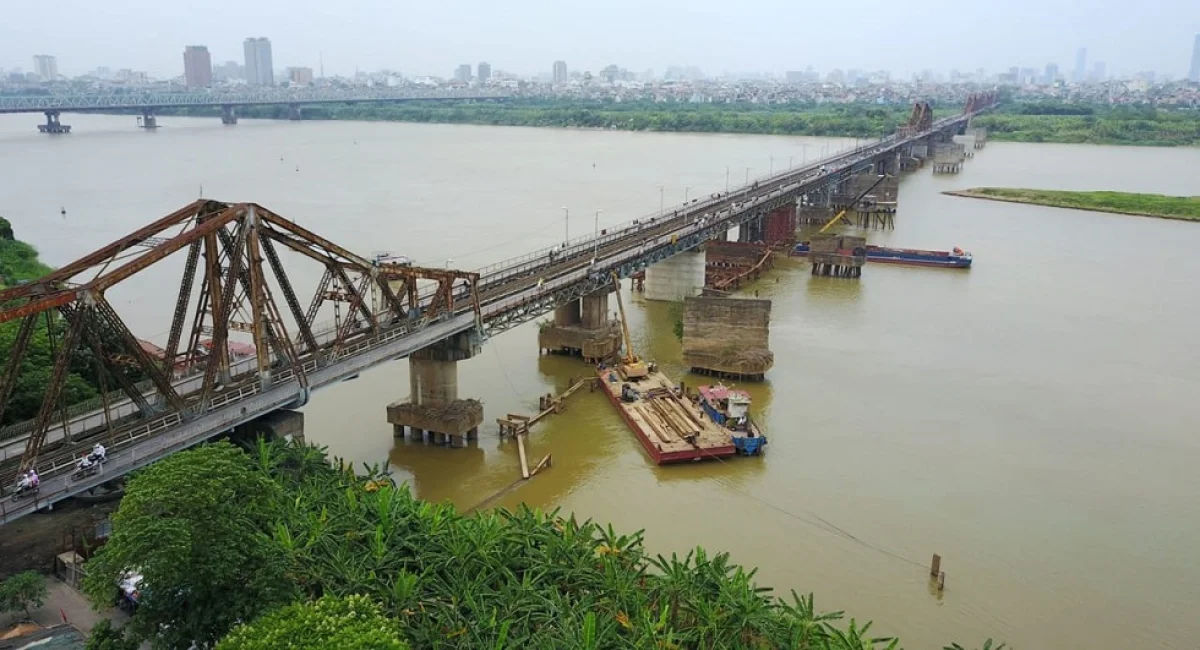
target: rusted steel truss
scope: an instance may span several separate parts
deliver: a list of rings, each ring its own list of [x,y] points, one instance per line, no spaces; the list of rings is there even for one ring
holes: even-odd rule
[[[271,385],[284,372],[287,381],[307,386],[305,364],[315,359],[318,368],[354,341],[398,325],[412,327],[471,309],[479,319],[478,274],[447,269],[430,269],[369,261],[256,204],[199,200],[38,280],[0,291],[0,324],[20,320],[9,358],[0,361],[0,422],[4,416],[36,330],[43,321],[50,334],[54,365],[43,403],[34,420],[0,429],[0,443],[27,434],[21,470],[35,465],[50,432],[61,426],[59,438],[77,440],[113,430],[119,423],[110,420],[110,395],[103,396],[104,425],[81,433],[78,424],[66,427],[70,417],[81,419],[84,412],[69,413],[69,376],[84,363],[93,364],[100,383],[120,390],[136,408],[116,418],[139,418],[171,411],[188,420],[207,411],[218,394],[253,381]],[[123,321],[105,294],[114,287],[177,253],[184,262],[164,347],[136,338],[136,324]],[[306,288],[292,278],[308,279]]]

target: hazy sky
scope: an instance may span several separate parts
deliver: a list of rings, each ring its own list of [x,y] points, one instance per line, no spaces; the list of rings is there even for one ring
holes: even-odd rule
[[[327,75],[388,68],[410,75],[450,76],[456,64],[489,61],[494,68],[527,75],[549,70],[554,59],[565,59],[572,70],[593,70],[614,63],[638,73],[650,68],[661,74],[667,65],[696,65],[709,74],[731,71],[781,72],[810,65],[822,73],[834,68],[887,69],[904,75],[924,68],[997,71],[1015,65],[1040,68],[1053,61],[1069,74],[1078,46],[1088,46],[1089,62],[1105,60],[1111,73],[1151,69],[1178,77],[1186,74],[1195,33],[1200,32],[1200,3],[1195,0],[1010,0],[984,3],[971,0],[868,0],[856,3],[783,0],[606,0],[602,2],[487,0],[209,0],[203,2],[104,0],[4,0],[0,5],[0,67],[32,69],[32,54],[56,54],[62,74],[76,75],[101,66],[144,70],[158,76],[182,74],[182,49],[189,44],[207,45],[215,63],[242,59],[241,41],[248,36],[266,36],[272,40],[275,68],[307,65],[316,69],[322,52]]]

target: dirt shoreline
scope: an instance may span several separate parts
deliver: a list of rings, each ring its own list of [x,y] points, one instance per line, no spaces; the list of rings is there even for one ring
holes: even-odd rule
[[[1039,206],[1054,208],[1127,215],[1132,216],[1146,217],[1188,222],[1200,222],[1200,220],[1182,216],[1120,210],[1102,207],[1085,207],[1060,205],[1023,198],[994,196],[980,193],[969,190],[944,190],[942,194],[951,196]]]
[[[99,503],[70,499],[55,505],[54,510],[48,513],[34,513],[0,527],[0,579],[27,570],[34,570],[48,574],[53,573],[55,556],[69,549],[72,533],[77,539],[84,535],[91,536],[97,524],[107,518],[121,504],[119,499]]]

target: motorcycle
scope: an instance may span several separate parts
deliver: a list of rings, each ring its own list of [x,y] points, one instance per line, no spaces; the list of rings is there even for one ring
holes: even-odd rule
[[[87,477],[92,476],[99,472],[102,466],[102,460],[94,458],[90,455],[80,459],[77,463],[74,471],[71,475],[71,481],[77,481]]]
[[[35,485],[25,482],[20,482],[16,486],[11,500],[15,502],[27,496],[36,496],[40,491],[40,484]]]

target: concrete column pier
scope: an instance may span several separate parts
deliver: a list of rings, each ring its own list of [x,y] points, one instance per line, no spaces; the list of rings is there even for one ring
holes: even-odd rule
[[[418,351],[409,357],[410,371],[410,394],[408,400],[394,403],[387,407],[387,418],[399,436],[407,426],[412,440],[420,440],[427,431],[429,441],[435,444],[455,443],[454,446],[465,446],[466,436],[483,422],[483,409],[480,401],[472,399],[459,399],[458,391],[457,363],[479,353],[481,343],[477,333],[467,332],[450,338]]]
[[[647,300],[680,301],[688,297],[701,295],[705,282],[705,252],[700,251],[685,251],[649,267],[646,272],[646,286],[645,295]]]
[[[222,123],[226,125],[237,125],[237,118],[236,107],[227,105],[222,107]]]
[[[619,323],[609,318],[608,302],[609,288],[556,308],[553,322],[543,322],[539,330],[538,341],[539,349],[552,354],[565,354],[582,357],[591,364],[609,358],[619,350],[621,343],[621,333]]]
[[[45,111],[46,123],[38,126],[39,132],[51,134],[62,134],[69,133],[71,128],[70,125],[60,124],[60,111]]]
[[[289,104],[288,107],[289,120],[299,120],[303,119],[302,109],[299,105],[295,104]]]
[[[157,119],[155,115],[150,111],[148,110],[143,112],[142,116],[138,120],[138,126],[143,129],[152,130],[158,128]]]

